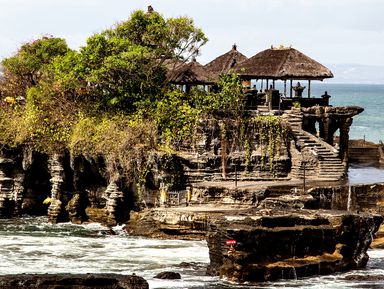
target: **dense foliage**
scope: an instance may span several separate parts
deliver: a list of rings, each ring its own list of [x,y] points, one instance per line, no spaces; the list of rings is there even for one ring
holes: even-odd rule
[[[195,27],[192,19],[184,17],[166,19],[156,12],[144,12],[139,10],[132,13],[129,19],[88,38],[86,44],[77,51],[69,48],[63,38],[44,37],[22,45],[15,55],[2,61],[2,75],[0,79],[0,94],[3,100],[0,107],[0,143],[10,146],[28,145],[39,151],[46,152],[54,152],[60,150],[69,150],[75,155],[83,155],[93,157],[103,155],[111,172],[118,172],[140,180],[145,175],[148,159],[154,149],[168,151],[179,148],[193,137],[194,130],[199,117],[212,115],[224,119],[241,119],[243,111],[243,93],[241,83],[236,75],[222,75],[213,91],[207,92],[199,88],[191,90],[189,94],[169,85],[167,70],[165,64],[187,61],[198,54],[200,47],[206,43],[207,39],[201,29]]]
[[[69,50],[65,40],[59,38],[43,37],[42,38],[28,43],[23,44],[15,55],[2,61],[3,71],[3,76],[0,82],[1,88],[1,92],[4,97],[25,97],[28,89],[38,84],[44,74],[46,66],[51,63],[56,56],[65,55]]]
[[[153,11],[145,12],[139,10],[132,13],[129,19],[88,38],[86,44],[77,51],[69,49],[64,39],[45,36],[31,42],[23,44],[13,56],[3,60],[1,64],[0,93],[2,100],[0,118],[0,143],[11,146],[28,145],[39,151],[48,152],[69,149],[75,154],[81,154],[91,156],[104,155],[110,167],[137,176],[150,150],[158,148],[157,144],[170,147],[180,144],[183,138],[190,134],[200,110],[184,98],[180,91],[168,85],[165,62],[187,61],[198,54],[199,48],[206,43],[207,39],[201,29],[195,27],[193,20],[187,17],[165,18]]]

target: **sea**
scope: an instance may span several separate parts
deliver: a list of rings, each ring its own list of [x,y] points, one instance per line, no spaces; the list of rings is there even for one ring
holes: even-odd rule
[[[325,90],[331,96],[330,101],[330,105],[337,106],[359,106],[365,109],[363,112],[353,118],[353,123],[350,130],[350,139],[364,139],[376,143],[384,140],[384,85],[364,84],[352,84],[318,83],[314,82],[311,86],[312,95],[318,97],[324,94]]]
[[[369,250],[370,261],[365,269],[325,276],[261,283],[256,286],[247,284],[237,285],[216,277],[206,276],[206,268],[209,262],[209,252],[205,241],[159,240],[128,236],[121,225],[113,228],[114,234],[110,235],[110,229],[98,224],[76,225],[67,223],[61,224],[48,224],[46,217],[26,217],[0,220],[0,274],[36,273],[40,274],[51,273],[99,273],[136,274],[144,277],[149,283],[150,288],[166,289],[199,288],[205,289],[288,288],[384,288],[384,249]],[[356,105],[365,108],[364,112],[354,118],[350,134],[352,139],[365,139],[376,143],[384,139],[384,118],[381,110],[384,106],[384,85],[362,85],[315,83],[312,86],[313,95],[320,96],[326,91],[331,95],[331,104],[335,106]],[[384,170],[372,167],[352,167],[349,171],[349,184],[384,182]],[[180,272],[182,280],[161,280],[153,278],[156,274],[165,271]]]

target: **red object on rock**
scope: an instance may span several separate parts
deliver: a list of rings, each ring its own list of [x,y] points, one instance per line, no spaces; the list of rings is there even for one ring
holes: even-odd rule
[[[231,247],[237,244],[237,241],[235,240],[227,240],[226,243],[227,246],[231,246]]]

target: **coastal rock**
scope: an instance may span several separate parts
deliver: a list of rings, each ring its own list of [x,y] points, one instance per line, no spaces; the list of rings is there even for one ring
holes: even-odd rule
[[[105,192],[106,200],[106,206],[105,208],[108,214],[109,222],[113,223],[114,221],[119,222],[121,222],[121,218],[118,215],[122,213],[123,209],[124,198],[124,194],[119,188],[115,182],[110,182]]]
[[[279,211],[272,212],[267,216],[255,212],[246,216],[226,216],[211,223],[210,230],[207,240],[210,254],[210,264],[208,272],[213,275],[219,275],[235,282],[257,282],[281,279],[291,279],[321,274],[326,274],[365,267],[368,260],[367,250],[383,218],[377,215],[355,214],[340,212],[323,211],[315,213],[308,211],[287,211],[283,212]],[[227,240],[232,240],[233,244],[227,245]]]
[[[21,166],[18,162],[20,161],[18,155],[19,151],[15,150],[7,150],[3,149],[0,153],[0,217],[11,217],[17,215],[22,205],[23,194],[25,173],[22,170]]]
[[[0,276],[0,288],[5,289],[69,289],[73,288],[80,289],[90,289],[94,288],[101,289],[147,289],[150,287],[144,278],[134,275],[97,274],[79,274],[75,275],[69,274],[47,274],[43,275],[31,274],[21,274],[17,275],[8,275]]]
[[[173,280],[177,279],[181,279],[181,275],[180,274],[176,272],[172,272],[166,271],[167,272],[162,272],[157,274],[154,278],[159,279],[169,279]]]
[[[350,186],[346,185],[326,186],[310,188],[307,192],[314,198],[317,205],[312,208],[315,209],[347,210],[355,212],[372,212],[384,215],[384,184],[380,183],[375,184],[363,184]]]
[[[86,220],[86,214],[85,210],[86,206],[85,199],[84,201],[81,194],[75,194],[72,198],[68,203],[65,208],[68,213],[68,216],[71,222],[75,224],[80,224],[84,221]]]
[[[55,223],[67,220],[64,216],[65,211],[64,206],[63,199],[65,196],[65,172],[63,164],[63,160],[62,160],[64,156],[61,154],[55,154],[50,157],[49,162],[49,169],[51,176],[50,183],[51,181],[51,197],[52,201],[48,209],[48,215],[50,222]]]
[[[181,262],[178,266],[181,268],[189,268],[195,270],[203,269],[207,267],[208,266],[204,263],[190,262]]]
[[[212,211],[196,211],[180,210],[168,208],[157,208],[159,209],[145,210],[141,212],[131,212],[130,221],[126,224],[125,229],[130,235],[134,235],[155,238],[166,238],[189,239],[200,240],[205,239],[210,219],[224,214],[223,210],[214,212]]]

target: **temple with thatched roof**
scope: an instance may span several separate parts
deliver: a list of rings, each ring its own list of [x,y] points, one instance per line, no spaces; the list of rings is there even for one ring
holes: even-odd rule
[[[237,71],[242,79],[247,79],[266,80],[268,89],[268,81],[272,79],[272,88],[274,88],[276,79],[284,81],[284,96],[287,96],[286,81],[290,80],[290,97],[292,97],[292,91],[295,90],[297,96],[301,97],[305,87],[300,85],[300,83],[294,87],[292,82],[295,80],[308,80],[308,97],[310,97],[311,90],[310,88],[312,80],[318,80],[322,81],[326,78],[333,78],[332,72],[324,66],[296,49],[289,47],[284,47],[276,48],[272,47],[270,48],[258,53],[242,63],[237,67]]]
[[[248,59],[248,58],[237,50],[237,48],[236,44],[234,44],[231,50],[226,53],[222,55],[221,55],[204,66],[211,74],[216,80],[220,74],[223,73],[227,74],[233,72],[235,72],[235,70],[239,65],[239,64]]]
[[[200,85],[204,86],[214,84],[211,76],[206,68],[194,59],[187,63],[179,63],[174,65],[174,69],[168,69],[168,79],[171,84],[179,85],[185,87],[185,91],[189,91],[191,86],[196,86]]]
[[[326,93],[320,97],[312,97],[311,92],[311,81],[321,81],[327,78],[332,78],[333,74],[328,68],[299,51],[290,47],[271,48],[260,52],[248,59],[234,47],[230,51],[218,57],[204,66],[194,62],[183,65],[173,73],[172,83],[193,85],[214,83],[221,73],[237,73],[246,86],[244,100],[247,115],[280,115],[291,128],[294,143],[291,147],[290,155],[292,159],[290,171],[291,177],[300,179],[305,172],[307,159],[311,159],[315,165],[311,170],[314,178],[328,180],[341,180],[346,173],[348,160],[348,150],[349,130],[353,117],[364,109],[357,107],[333,107],[328,104],[330,96]],[[281,80],[284,84],[284,91],[280,92],[274,84]],[[338,130],[339,135],[336,148],[334,135]],[[211,138],[208,134],[202,137],[201,143]],[[303,97],[303,92],[307,88],[308,97]],[[287,83],[291,85],[287,96]],[[300,81],[294,86],[292,81]],[[207,142],[205,148],[212,147]]]

